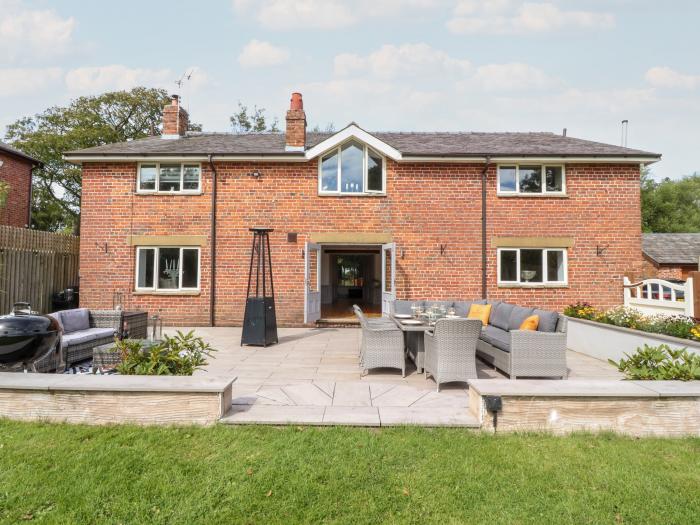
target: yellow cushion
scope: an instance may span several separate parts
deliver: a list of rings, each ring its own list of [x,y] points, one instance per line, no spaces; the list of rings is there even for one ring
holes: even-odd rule
[[[539,323],[539,315],[533,315],[526,318],[521,324],[519,330],[526,330],[533,331],[537,330]]]
[[[489,304],[485,305],[476,304],[472,304],[468,313],[467,318],[474,319],[478,319],[482,321],[483,326],[487,326],[488,322],[492,305]]]

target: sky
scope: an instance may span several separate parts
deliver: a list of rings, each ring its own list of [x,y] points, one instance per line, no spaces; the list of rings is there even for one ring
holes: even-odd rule
[[[0,134],[9,123],[54,105],[65,105],[76,97],[143,85],[180,93],[193,121],[203,124],[205,131],[230,131],[229,116],[235,112],[239,103],[265,108],[269,117],[279,117],[282,127],[292,91],[302,92],[309,126],[342,128],[352,120],[368,131],[549,131],[614,144],[621,143],[621,120],[629,120],[627,146],[663,154],[663,160],[652,166],[653,176],[676,178],[700,170],[700,2],[692,0],[533,0],[233,0],[186,2],[149,0],[108,2],[21,0],[0,0]],[[179,89],[175,82],[191,72]]]

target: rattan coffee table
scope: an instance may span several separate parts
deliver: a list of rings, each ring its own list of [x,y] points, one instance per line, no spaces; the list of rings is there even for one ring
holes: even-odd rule
[[[122,362],[122,358],[120,353],[116,348],[115,343],[111,342],[95,347],[93,350],[93,372],[98,370],[101,372],[114,368]],[[141,342],[143,347],[147,348],[161,342],[162,341],[153,341],[146,339],[135,339],[133,340]]]

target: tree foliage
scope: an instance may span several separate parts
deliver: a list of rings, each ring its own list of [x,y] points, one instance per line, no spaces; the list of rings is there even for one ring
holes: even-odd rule
[[[280,132],[278,119],[276,116],[269,125],[266,117],[264,108],[253,107],[252,113],[249,113],[249,106],[242,104],[239,100],[238,105],[238,112],[231,116],[230,120],[233,131],[238,133],[261,132]]]
[[[641,184],[642,226],[643,232],[671,233],[700,232],[700,173],[689,175],[677,180],[666,178],[658,182],[653,180],[648,170],[642,171]]]
[[[20,119],[8,126],[5,139],[15,147],[45,163],[34,171],[32,214],[32,228],[54,231],[77,231],[79,226],[81,187],[81,167],[63,161],[64,152],[160,134],[163,106],[168,103],[169,98],[166,90],[140,87],[128,91],[109,92],[96,96],[86,96],[75,99],[66,107],[53,107],[33,116]]]

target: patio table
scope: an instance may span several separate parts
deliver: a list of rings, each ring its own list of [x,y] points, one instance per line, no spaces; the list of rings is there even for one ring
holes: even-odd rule
[[[402,319],[396,318],[394,314],[391,314],[390,317],[404,334],[406,349],[409,356],[414,362],[417,368],[417,373],[422,373],[424,362],[424,333],[433,328],[430,324],[424,321],[420,325],[414,324],[408,324],[401,323]]]

